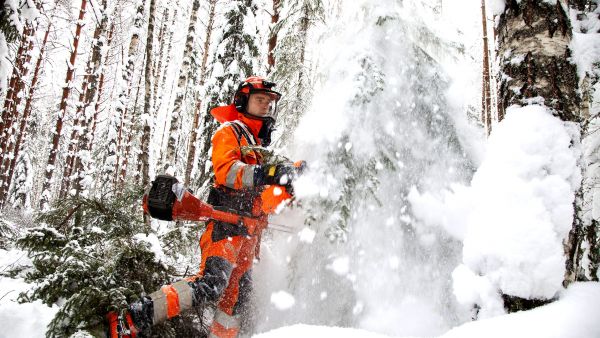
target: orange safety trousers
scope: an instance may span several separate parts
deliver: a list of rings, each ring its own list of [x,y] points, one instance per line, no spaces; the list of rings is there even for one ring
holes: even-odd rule
[[[220,222],[210,221],[200,240],[202,259],[200,267],[199,278],[219,293],[222,292],[217,303],[217,309],[213,323],[210,328],[210,337],[228,338],[238,336],[241,320],[248,308],[252,286],[251,271],[256,250],[259,241],[257,236],[247,234],[243,226]]]

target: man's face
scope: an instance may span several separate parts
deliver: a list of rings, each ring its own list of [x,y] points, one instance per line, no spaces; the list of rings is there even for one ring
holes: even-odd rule
[[[257,116],[261,117],[266,116],[269,114],[271,106],[274,100],[270,95],[264,93],[255,93],[250,95],[247,109],[248,113]]]

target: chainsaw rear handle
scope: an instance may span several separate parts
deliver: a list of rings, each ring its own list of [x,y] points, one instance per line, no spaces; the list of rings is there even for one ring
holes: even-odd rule
[[[178,183],[177,179],[171,176],[165,175],[158,175],[152,183],[150,190],[143,198],[143,206],[144,212],[148,214],[153,218],[168,221],[178,220],[195,221],[203,221],[214,220],[234,224],[239,224],[245,226],[250,234],[254,233],[256,229],[266,226],[267,220],[267,216],[256,217],[246,217],[230,212],[215,210],[213,206],[201,200],[186,190],[182,190],[179,197],[173,190],[173,185]]]

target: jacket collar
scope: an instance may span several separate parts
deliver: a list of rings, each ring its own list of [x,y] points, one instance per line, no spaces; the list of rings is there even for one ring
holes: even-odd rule
[[[250,130],[256,139],[259,140],[258,135],[261,128],[263,124],[263,121],[258,119],[252,119],[241,113],[239,113],[238,116],[238,120],[244,123]]]

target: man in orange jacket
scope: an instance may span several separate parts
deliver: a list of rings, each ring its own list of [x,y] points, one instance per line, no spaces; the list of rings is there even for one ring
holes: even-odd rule
[[[238,337],[242,319],[248,316],[249,298],[252,286],[251,270],[256,253],[260,244],[260,233],[267,225],[267,215],[275,210],[278,204],[291,197],[291,184],[304,165],[303,161],[295,163],[263,164],[263,156],[257,147],[269,145],[277,111],[277,103],[282,94],[272,90],[275,84],[260,77],[252,76],[239,85],[232,105],[215,108],[210,112],[222,125],[212,137],[212,162],[215,175],[215,183],[209,194],[208,203],[219,209],[260,220],[259,226],[251,229],[241,224],[234,224],[210,220],[200,240],[202,259],[198,275],[167,286],[131,305],[129,312],[131,316],[132,332],[144,330],[152,325],[177,315],[184,309],[208,303],[217,303],[217,308],[213,322],[210,327],[210,337]],[[116,320],[113,316],[111,325],[116,327]]]

